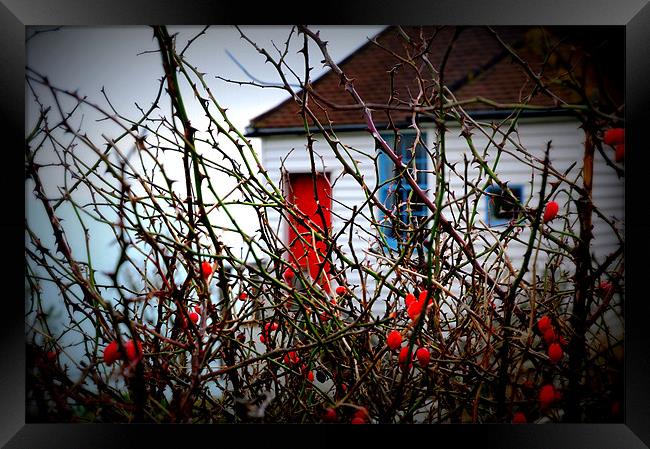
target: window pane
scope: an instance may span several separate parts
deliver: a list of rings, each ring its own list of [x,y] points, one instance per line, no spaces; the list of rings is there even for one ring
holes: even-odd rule
[[[506,194],[499,186],[493,185],[486,188],[487,216],[487,224],[490,226],[502,225],[517,217],[519,213],[519,205],[513,201],[509,194]],[[523,185],[507,185],[520,204],[523,202]]]

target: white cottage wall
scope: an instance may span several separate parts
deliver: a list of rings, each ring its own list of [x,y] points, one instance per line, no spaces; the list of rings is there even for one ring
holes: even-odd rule
[[[580,177],[585,136],[576,119],[554,117],[552,118],[520,119],[516,133],[510,137],[539,161],[533,163],[539,168],[548,141],[551,141],[550,159],[554,168],[563,173],[575,163],[566,177],[574,181]],[[328,173],[333,184],[333,232],[339,232],[354,205],[360,206],[366,199],[363,191],[351,176],[341,176],[343,168],[324,138],[318,136],[314,146],[316,170]],[[264,165],[274,183],[280,186],[282,169],[295,173],[312,171],[305,136],[293,134],[263,137],[262,146]],[[596,152],[594,164],[593,200],[595,205],[605,217],[613,220],[622,237],[624,229],[624,180],[618,178],[612,167],[607,166],[600,154]],[[507,142],[496,170],[501,179],[510,183],[523,185],[523,196],[529,207],[537,207],[541,176],[539,169],[534,172],[512,142]],[[339,132],[338,137],[349,149],[351,158],[359,161],[359,167],[368,185],[373,189],[377,181],[376,169],[372,160],[361,153],[374,154],[374,142],[367,132]],[[601,261],[618,247],[618,238],[610,226],[598,216],[594,215],[594,239],[592,243],[592,253],[597,260]],[[455,164],[459,173],[463,173],[463,155],[472,161],[472,155],[465,140],[460,134],[460,128],[450,125],[445,137],[446,158],[450,162]],[[357,257],[373,263],[375,259],[368,253],[369,245],[368,232],[372,232],[368,218],[358,218],[354,224],[352,242]],[[492,238],[484,229],[487,211],[485,198],[480,199],[474,226],[487,243],[475,240],[476,249],[494,243],[499,237]],[[575,224],[577,218],[575,204],[570,202],[566,184],[562,184],[553,199],[560,204],[560,214]],[[491,166],[497,150],[479,130],[474,128],[472,138],[478,151]],[[521,243],[511,242],[507,251],[513,266],[520,268],[529,234],[527,227],[521,234]],[[458,196],[464,194],[465,180],[447,170],[446,178],[452,191]],[[424,125],[428,147],[433,149],[436,136],[433,127]],[[284,235],[285,231],[277,213],[269,213],[269,222]],[[479,174],[477,164],[468,166],[468,180],[475,181]],[[562,226],[561,218],[547,225],[557,237]],[[347,279],[351,285],[360,285],[358,272],[352,272]],[[340,241],[347,253],[352,253],[347,246],[349,227]],[[442,212],[450,217],[459,212],[447,204]],[[379,301],[373,309],[374,314],[382,315],[385,309]],[[374,282],[368,282],[365,293],[372,296],[375,290]],[[435,185],[435,177],[432,172],[429,176],[432,199]],[[540,256],[537,261],[538,275],[546,259]],[[490,229],[496,235],[505,228],[496,226]],[[503,137],[497,134],[495,139],[498,143]],[[388,291],[384,288],[381,294],[384,298]],[[551,175],[549,182],[559,180]],[[484,266],[488,266],[489,260],[484,260]],[[614,152],[606,149],[612,157]],[[483,186],[486,178],[478,185]],[[357,286],[357,294],[362,290]]]

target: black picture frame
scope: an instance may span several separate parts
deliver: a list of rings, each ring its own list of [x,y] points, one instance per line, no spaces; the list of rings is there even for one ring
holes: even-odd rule
[[[650,314],[650,299],[645,293],[647,280],[644,276],[650,226],[645,198],[649,167],[648,154],[650,148],[643,138],[650,115],[648,81],[650,77],[650,7],[647,0],[589,0],[551,1],[494,0],[487,2],[464,0],[355,1],[291,5],[286,2],[270,2],[255,6],[249,2],[111,0],[90,2],[79,0],[2,0],[0,7],[0,104],[3,133],[2,158],[7,168],[0,181],[4,209],[0,223],[5,248],[2,278],[8,288],[3,296],[3,324],[0,328],[0,442],[7,448],[74,448],[195,446],[201,440],[215,446],[234,443],[266,447],[330,445],[357,439],[365,445],[395,440],[399,444],[452,444],[456,447],[470,444],[474,447],[578,449],[647,448],[650,444],[650,344],[647,321]],[[402,426],[282,426],[266,425],[261,428],[234,425],[204,426],[90,424],[25,424],[25,366],[24,309],[19,281],[24,275],[18,262],[24,253],[24,198],[14,193],[17,185],[25,185],[19,167],[24,166],[20,148],[24,148],[24,106],[25,27],[31,25],[96,25],[240,23],[251,24],[285,24],[295,22],[330,24],[402,24],[524,25],[613,25],[626,26],[626,129],[627,141],[625,195],[626,219],[626,245],[625,376],[624,424],[480,425]]]

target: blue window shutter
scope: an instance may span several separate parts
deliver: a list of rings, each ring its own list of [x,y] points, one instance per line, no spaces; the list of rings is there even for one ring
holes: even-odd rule
[[[380,201],[387,209],[391,210],[394,206],[394,192],[390,192],[395,189],[395,182],[386,182],[394,177],[394,164],[385,152],[379,149],[378,156],[378,185],[381,185],[378,192]],[[380,223],[382,233],[389,247],[393,249],[397,249],[397,240],[394,236],[391,227],[391,223],[387,222],[386,215],[379,209],[377,218]],[[382,135],[388,144],[392,146],[392,137]],[[392,193],[390,202],[389,200],[389,193]]]
[[[402,177],[396,178],[395,165],[391,160],[380,147],[378,151],[378,185],[382,186],[378,190],[379,199],[385,206],[398,216],[403,223],[408,223],[409,217],[407,206],[402,206],[398,212],[396,205],[405,203],[411,199],[411,188]],[[408,165],[413,159],[412,149],[415,139],[415,133],[400,134],[399,147],[395,148],[394,139],[394,133],[382,133],[382,137],[390,146],[394,148],[397,154],[402,156],[403,162]],[[415,150],[415,165],[418,170],[417,175],[417,183],[424,191],[428,187],[426,171],[419,171],[428,169],[428,153],[422,145],[418,145]],[[397,249],[398,245],[398,240],[393,231],[392,223],[386,223],[384,213],[379,211],[377,219],[382,223],[382,232],[390,248]],[[420,202],[416,203],[411,202],[410,207],[412,216],[426,217],[428,213],[426,206]],[[426,135],[422,133],[421,139],[426,140]],[[386,182],[394,178],[392,182]]]

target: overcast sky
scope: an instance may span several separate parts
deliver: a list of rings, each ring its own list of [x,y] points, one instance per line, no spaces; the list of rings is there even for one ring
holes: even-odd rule
[[[154,97],[162,69],[159,52],[142,53],[158,49],[150,27],[66,27],[54,32],[39,33],[27,42],[27,63],[30,68],[48,76],[52,84],[88,95],[91,101],[104,102],[99,90],[103,87],[120,112],[138,114],[133,104],[147,105]],[[207,80],[217,99],[229,109],[232,121],[241,128],[247,126],[250,119],[281,102],[289,95],[283,90],[233,85],[217,79],[216,74],[228,79],[250,81],[248,77],[226,53],[228,51],[252,74],[262,81],[280,82],[275,69],[246,42],[239,37],[239,33],[233,26],[211,26],[206,33],[195,41],[186,53],[187,59],[208,75]],[[340,61],[382,30],[383,26],[314,26],[328,43],[329,52],[336,61]],[[281,47],[288,38],[290,26],[248,26],[241,29],[261,46],[273,51],[272,42]],[[194,26],[169,27],[170,34],[178,33],[177,47],[181,48],[204,27]],[[295,67],[300,68],[304,57],[296,52],[303,39],[294,37],[295,45],[286,60]],[[319,76],[324,70],[316,49],[312,47],[313,62],[313,77]]]

